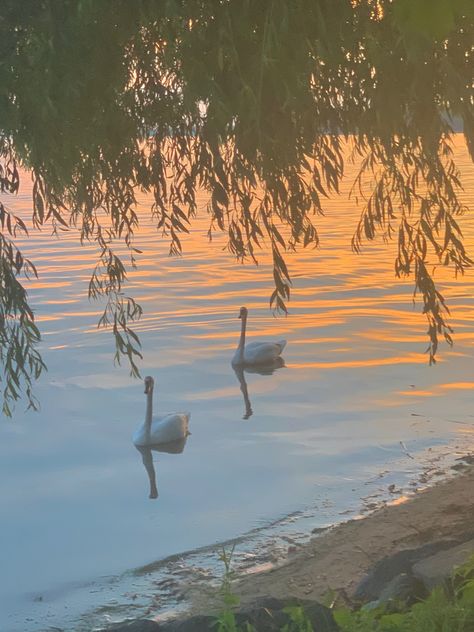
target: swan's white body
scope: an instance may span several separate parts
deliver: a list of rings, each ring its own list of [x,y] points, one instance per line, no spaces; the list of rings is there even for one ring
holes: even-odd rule
[[[233,366],[246,365],[252,365],[269,364],[275,361],[281,354],[286,344],[286,340],[281,340],[277,342],[252,342],[246,345],[243,350],[243,355],[238,348],[234,355],[232,362]]]
[[[137,446],[143,446],[174,442],[184,438],[188,435],[189,413],[173,413],[152,418],[150,432],[147,434],[146,420],[141,427],[137,429],[133,435],[133,443]]]
[[[239,344],[232,360],[232,366],[239,366],[266,365],[273,363],[281,354],[286,345],[286,340],[282,340],[274,342],[260,342],[256,341],[245,344],[247,313],[247,308],[241,308],[239,317],[242,321],[241,334]]]
[[[189,424],[190,412],[171,413],[166,415],[152,417],[153,384],[155,384],[150,376],[145,379],[145,393],[147,396],[147,403],[145,421],[135,432],[132,438],[134,445],[140,447],[173,442],[186,438],[189,433]]]

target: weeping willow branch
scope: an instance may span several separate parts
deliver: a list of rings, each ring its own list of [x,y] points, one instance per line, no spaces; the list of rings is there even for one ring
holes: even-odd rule
[[[98,324],[99,328],[111,328],[115,339],[116,352],[114,358],[116,363],[120,364],[122,356],[126,357],[129,363],[132,377],[140,377],[140,372],[135,360],[142,359],[140,340],[130,325],[139,320],[142,314],[142,309],[133,298],[124,295],[121,291],[122,285],[126,278],[125,268],[122,262],[109,247],[104,246],[101,253],[100,261],[96,266],[89,284],[89,298],[97,300],[105,298],[106,304]]]
[[[455,274],[461,274],[474,263],[466,251],[461,230],[456,218],[464,214],[467,209],[460,201],[459,196],[461,189],[460,175],[453,160],[449,138],[442,136],[435,152],[426,149],[421,139],[411,143],[397,137],[387,148],[377,147],[365,158],[355,184],[359,192],[366,201],[352,244],[355,251],[360,252],[363,239],[374,240],[379,230],[388,239],[398,232],[398,254],[395,261],[395,272],[397,276],[414,277],[414,296],[422,295],[423,311],[428,321],[429,351],[430,363],[435,362],[435,356],[438,346],[438,335],[442,335],[448,343],[452,344],[452,329],[448,321],[449,311],[444,298],[437,288],[429,268],[436,264],[453,267]],[[371,192],[367,194],[364,179],[368,172],[375,177]]]
[[[100,2],[4,1],[0,23],[0,113],[0,192],[16,193],[19,182],[17,163],[33,173],[33,222],[37,228],[49,223],[55,231],[76,230],[83,242],[97,243],[100,254],[89,285],[89,297],[106,302],[99,325],[112,328],[116,345],[116,363],[124,355],[137,375],[141,349],[133,327],[142,310],[124,291],[127,265],[135,266],[134,234],[140,222],[135,207],[138,194],[149,193],[154,201],[149,210],[160,238],[168,240],[170,254],[177,254],[197,212],[197,193],[208,195],[209,237],[218,231],[227,235],[227,248],[239,261],[257,262],[262,248],[272,253],[274,289],[269,297],[272,308],[286,312],[292,277],[284,258],[292,249],[319,246],[318,218],[329,195],[338,193],[344,173],[344,147],[349,140],[362,168],[353,188],[365,203],[353,243],[354,250],[376,237],[398,240],[395,274],[413,279],[414,291],[427,318],[430,361],[434,362],[439,336],[452,343],[448,309],[431,272],[434,265],[449,267],[458,275],[473,263],[464,245],[458,217],[465,211],[460,201],[461,180],[450,149],[451,121],[460,121],[471,157],[474,145],[473,47],[474,5],[464,0],[438,0],[433,12],[420,11],[426,0],[263,0],[191,0],[186,3],[110,0]],[[16,284],[28,267],[15,268],[17,253],[10,239],[14,222],[6,213],[3,238],[5,300],[14,295],[12,318],[32,321],[32,312]],[[37,334],[31,329],[28,352],[32,352]]]
[[[46,366],[36,348],[41,339],[40,333],[35,323],[34,314],[28,303],[26,291],[18,279],[21,275],[27,278],[38,275],[32,263],[22,255],[5,233],[14,236],[20,233],[26,234],[26,228],[22,220],[14,216],[0,203],[0,226],[2,230],[0,234],[0,380],[3,395],[2,411],[5,416],[11,416],[12,404],[25,393],[29,408],[37,409],[38,403],[32,392],[32,383],[39,378]]]

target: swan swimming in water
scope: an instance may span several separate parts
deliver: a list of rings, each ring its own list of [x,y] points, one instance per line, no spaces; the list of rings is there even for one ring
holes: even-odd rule
[[[239,344],[232,360],[232,366],[239,366],[266,365],[273,363],[279,357],[286,345],[286,340],[282,340],[275,342],[251,342],[245,345],[246,326],[248,311],[246,307],[241,307],[239,317],[242,320],[241,333]]]
[[[156,417],[152,417],[153,394],[154,382],[152,376],[147,376],[144,381],[145,385],[145,394],[147,395],[146,414],[144,423],[134,433],[132,439],[135,446],[140,447],[168,443],[184,439],[189,433],[188,427],[189,423],[190,413],[186,412],[178,413],[172,413]]]

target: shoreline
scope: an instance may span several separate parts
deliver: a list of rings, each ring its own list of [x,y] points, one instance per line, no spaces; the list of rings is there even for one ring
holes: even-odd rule
[[[249,534],[168,557],[128,571],[102,585],[93,582],[87,592],[102,595],[100,601],[88,607],[85,602],[75,615],[70,611],[65,629],[87,630],[114,621],[114,625],[137,618],[146,618],[161,623],[177,618],[187,618],[196,614],[208,614],[223,611],[219,594],[223,565],[218,559],[219,550],[237,545],[234,561],[232,591],[240,597],[242,609],[263,597],[274,597],[283,600],[294,598],[310,601],[321,601],[330,593],[339,594],[349,602],[356,587],[367,571],[371,571],[381,558],[445,538],[455,538],[470,530],[474,539],[474,525],[471,526],[474,509],[474,457],[471,450],[456,458],[457,447],[449,456],[450,465],[441,463],[448,455],[444,451],[419,468],[415,477],[408,480],[400,487],[388,483],[384,469],[376,479],[367,481],[373,488],[372,493],[360,497],[360,506],[342,521],[307,531],[301,540],[283,537],[284,549],[273,559],[275,535],[269,539],[274,543],[266,547],[265,539],[256,555],[240,550],[249,538]],[[271,527],[279,532],[287,519],[290,525],[300,512],[296,512],[272,523]],[[44,592],[40,600],[35,599],[37,609],[47,608],[50,601]],[[380,498],[378,483],[383,477],[386,494]],[[254,532],[268,536],[268,524]],[[48,617],[50,622],[59,623],[52,611]],[[339,511],[340,518],[349,511]]]
[[[382,559],[408,549],[413,549],[444,540],[453,542],[474,537],[474,526],[471,519],[474,514],[474,468],[472,464],[452,479],[442,481],[408,498],[404,498],[378,510],[368,516],[351,520],[336,526],[309,541],[281,567],[241,579],[234,587],[244,606],[262,595],[283,598],[295,597],[300,599],[321,600],[329,591],[352,598],[359,583]]]
[[[418,549],[428,544],[439,544],[455,546],[461,542],[470,542],[467,549],[474,553],[474,526],[471,519],[474,514],[474,472],[473,459],[471,455],[460,461],[463,466],[454,466],[456,473],[454,477],[442,480],[408,497],[403,496],[365,516],[361,516],[325,529],[290,553],[285,563],[259,572],[236,575],[232,590],[239,597],[241,608],[250,607],[265,596],[285,600],[294,598],[302,600],[321,601],[330,594],[338,596],[348,603],[352,602],[358,585],[379,562],[402,551]],[[219,611],[222,606],[217,590],[203,590],[202,584],[199,588],[187,590],[186,599],[191,605],[185,616]]]

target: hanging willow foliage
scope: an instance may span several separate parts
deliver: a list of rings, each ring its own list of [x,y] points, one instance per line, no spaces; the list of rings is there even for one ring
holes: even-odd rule
[[[0,9],[0,191],[18,190],[18,164],[33,173],[33,218],[36,225],[77,229],[83,241],[97,242],[101,252],[89,286],[91,298],[106,297],[101,325],[112,326],[116,341],[116,358],[127,356],[135,374],[141,345],[132,328],[142,309],[122,292],[127,268],[113,248],[119,240],[127,246],[134,263],[133,233],[137,226],[136,192],[152,192],[152,213],[160,235],[169,240],[171,254],[181,252],[181,237],[195,217],[197,190],[208,191],[209,231],[225,232],[229,251],[241,260],[255,261],[262,246],[271,249],[275,288],[270,300],[273,307],[285,311],[291,284],[284,253],[297,247],[318,246],[317,218],[329,193],[337,192],[344,173],[343,148],[348,142],[363,166],[353,188],[364,201],[360,223],[352,242],[355,250],[379,235],[399,240],[395,271],[398,276],[412,276],[427,317],[430,361],[434,361],[439,335],[452,342],[447,307],[431,276],[431,262],[452,267],[458,274],[471,264],[457,219],[465,211],[458,196],[462,187],[450,144],[454,122],[462,124],[470,154],[474,155],[473,61],[474,9],[471,0],[139,0],[132,3],[125,0],[4,0]],[[25,227],[2,206],[1,336],[5,403],[17,398],[24,379],[31,400],[30,385],[44,367],[34,348],[40,337],[19,278],[33,268],[14,247],[14,235]]]

